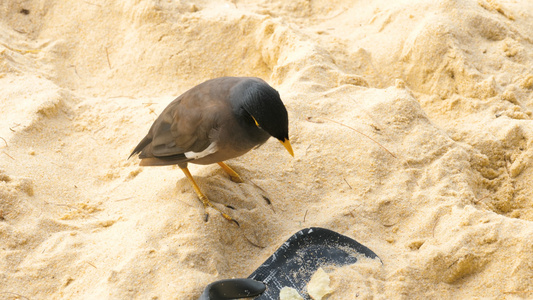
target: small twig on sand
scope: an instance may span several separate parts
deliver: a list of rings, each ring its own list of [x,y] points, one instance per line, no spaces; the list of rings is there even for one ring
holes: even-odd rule
[[[483,200],[491,196],[490,194],[488,195],[487,195],[479,199],[474,199],[474,204],[478,204],[479,203]]]
[[[68,65],[69,68],[73,68],[75,73],[77,76],[77,77],[81,79],[81,77],[77,71],[77,69],[76,65]]]
[[[6,147],[8,147],[8,144],[6,140],[2,137],[0,137],[0,139],[2,139],[5,143]]]
[[[108,49],[107,47],[105,48],[106,56],[109,68],[112,69],[112,68],[109,57]]]
[[[306,148],[304,156],[308,156],[307,155],[309,149],[312,145],[313,144],[308,144],[310,145]]]
[[[324,117],[320,117],[320,118],[336,123],[340,125],[348,128],[364,136],[372,141],[378,145],[386,151],[392,156],[395,158],[397,158],[394,154],[378,142],[374,139],[360,131],[352,127],[337,121]]]
[[[522,294],[533,293],[533,290],[528,290],[524,291],[503,291],[503,294]]]
[[[66,207],[72,210],[76,210],[81,213],[87,215],[89,215],[82,210],[82,209],[66,204],[56,203],[45,201],[44,202],[45,204],[52,205],[60,207]]]
[[[308,210],[306,210],[304,215],[303,222],[304,223],[305,223],[307,214],[308,214]]]
[[[27,297],[20,294],[15,293],[11,292],[0,292],[0,294],[7,294],[15,296],[13,297],[21,298],[29,300],[31,299]]]
[[[346,182],[350,189],[354,189],[352,187],[345,178],[342,179]]]
[[[253,181],[250,179],[246,179],[250,182],[256,187],[265,193],[267,192]],[[267,200],[266,198],[267,202],[270,202],[270,199]]]
[[[105,128],[105,126],[102,126],[102,127],[98,129],[95,131],[93,132],[96,133],[97,133]]]
[[[115,202],[123,201],[133,199],[133,197],[129,197],[125,198],[123,198],[116,200],[112,200]]]
[[[4,151],[2,151],[3,153],[12,159],[15,160],[14,158]]]

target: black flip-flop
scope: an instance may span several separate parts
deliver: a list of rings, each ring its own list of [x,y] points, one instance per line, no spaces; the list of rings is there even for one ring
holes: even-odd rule
[[[379,258],[373,251],[353,239],[330,230],[322,228],[313,227],[298,231],[286,241],[283,245],[246,279],[230,279],[214,282],[207,286],[199,300],[224,300],[260,296],[256,300],[278,300],[280,291],[284,287],[291,287],[297,290],[306,300],[310,299],[305,290],[307,283],[318,268],[331,265],[340,266],[356,263],[360,254],[372,259]]]

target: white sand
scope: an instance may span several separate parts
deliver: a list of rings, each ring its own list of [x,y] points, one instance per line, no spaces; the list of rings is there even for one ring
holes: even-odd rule
[[[3,0],[0,9],[0,299],[196,299],[207,284],[218,279],[249,276],[291,234],[310,225],[329,228],[356,239],[377,253],[385,264],[363,262],[331,272],[333,299],[411,299],[533,298],[533,2],[529,0],[355,1],[342,0],[260,1],[123,1]],[[218,166],[191,166],[191,171],[206,194],[221,208],[229,204],[237,209],[226,211],[240,221],[240,229],[212,211],[209,222],[202,221],[203,207],[177,167],[140,168],[137,159],[125,160],[164,107],[179,94],[204,80],[225,75],[262,77],[280,91],[289,112],[291,141],[297,158],[292,159],[278,142],[270,140],[259,149],[228,162],[246,179],[244,184],[234,184]],[[335,122],[340,122],[369,136],[385,148],[357,132]]]

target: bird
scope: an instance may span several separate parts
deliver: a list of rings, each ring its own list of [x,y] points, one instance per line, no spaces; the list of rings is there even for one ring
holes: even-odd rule
[[[190,89],[171,102],[161,113],[154,122],[146,135],[133,150],[128,159],[139,153],[140,166],[153,166],[178,165],[185,175],[205,209],[204,221],[208,221],[207,207],[215,208],[226,220],[238,222],[212,204],[200,189],[188,169],[188,163],[205,165],[217,163],[230,177],[233,182],[242,183],[241,177],[223,161],[240,156],[263,144],[271,137],[277,139],[293,157],[294,153],[289,138],[289,125],[288,114],[278,92],[262,79],[254,77],[221,77],[208,80]]]

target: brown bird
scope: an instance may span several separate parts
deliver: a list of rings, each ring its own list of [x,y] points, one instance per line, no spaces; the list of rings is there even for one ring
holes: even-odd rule
[[[141,160],[140,166],[178,165],[187,177],[205,208],[209,206],[220,212],[224,218],[234,221],[231,217],[214,206],[201,191],[187,168],[188,162],[203,165],[218,163],[234,182],[243,182],[239,175],[222,161],[240,156],[264,143],[272,136],[279,140],[291,155],[294,156],[288,133],[288,117],[287,112],[278,92],[261,79],[252,77],[221,77],[204,82],[192,88],[171,102],[157,118],[146,135],[131,153],[130,157],[138,153]],[[208,216],[206,211],[206,221]]]

